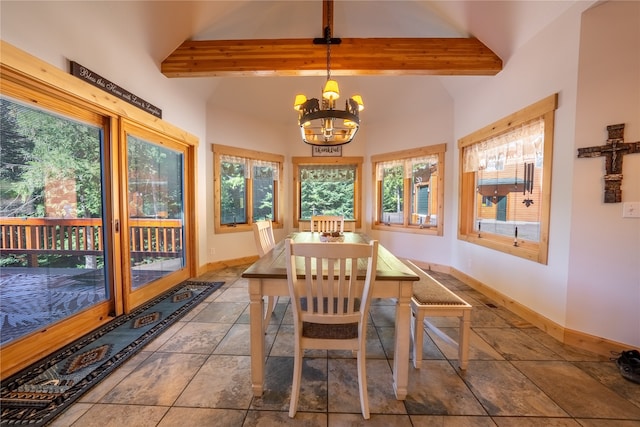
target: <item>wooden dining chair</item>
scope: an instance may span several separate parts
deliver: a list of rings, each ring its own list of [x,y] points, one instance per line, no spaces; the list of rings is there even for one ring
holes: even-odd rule
[[[254,238],[258,252],[259,256],[262,257],[272,249],[275,245],[275,239],[274,239],[272,223],[270,220],[259,220],[261,221],[256,221],[251,225],[253,226]]]
[[[275,239],[274,239],[272,223],[270,220],[261,220],[255,222],[252,224],[255,241],[259,256],[261,258],[272,250],[275,245]],[[278,297],[268,296],[265,311],[263,324],[265,333],[277,301],[278,301]]]
[[[344,216],[317,215],[318,216],[312,216],[311,221],[311,232],[331,232],[335,231],[344,232]]]
[[[360,243],[295,243],[290,239],[285,240],[287,279],[293,312],[295,341],[294,370],[289,415],[293,419],[297,411],[301,380],[303,358],[305,349],[321,349],[350,350],[357,354],[357,367],[362,416],[366,419],[370,417],[368,400],[366,370],[366,331],[371,293],[375,280],[378,246],[378,242],[374,240],[368,244]],[[362,266],[366,265],[366,274],[364,282],[358,283],[357,276],[359,259]],[[297,276],[304,273],[304,278]]]

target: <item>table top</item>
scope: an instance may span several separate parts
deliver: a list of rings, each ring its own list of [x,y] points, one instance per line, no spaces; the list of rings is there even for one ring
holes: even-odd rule
[[[277,243],[275,247],[243,272],[242,277],[247,278],[260,278],[283,279],[287,278],[284,240]],[[416,281],[420,279],[413,271],[394,255],[381,245],[379,244],[376,277],[376,281]],[[320,242],[320,233],[302,232],[297,232],[287,236],[297,242]],[[365,234],[350,232],[343,233],[345,237],[344,242],[353,243],[368,243],[370,240]],[[332,243],[327,242],[322,244],[334,245],[343,244],[338,242]],[[363,262],[363,273],[361,278],[364,278],[364,271],[366,267]]]

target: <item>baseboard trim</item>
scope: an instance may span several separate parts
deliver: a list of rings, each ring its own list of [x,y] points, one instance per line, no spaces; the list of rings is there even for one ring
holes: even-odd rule
[[[618,352],[632,348],[628,345],[564,327],[510,298],[470,276],[450,266],[416,261],[412,261],[421,268],[449,274],[471,287],[504,308],[524,319],[560,342],[569,345],[604,356],[611,356],[611,352]]]
[[[220,261],[211,262],[199,267],[197,274],[199,276],[204,274],[208,272],[236,266],[240,265],[251,264],[260,258],[256,255],[254,256],[244,257],[240,258]]]

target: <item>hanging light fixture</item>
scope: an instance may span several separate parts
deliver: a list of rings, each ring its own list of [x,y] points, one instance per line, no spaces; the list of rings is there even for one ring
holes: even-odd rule
[[[303,140],[307,144],[319,146],[336,146],[348,143],[353,139],[360,126],[359,112],[365,108],[360,95],[355,95],[346,100],[344,111],[335,108],[336,102],[340,97],[338,83],[331,78],[330,62],[331,44],[340,44],[341,39],[331,38],[331,30],[328,25],[325,29],[325,38],[314,38],[314,44],[327,44],[327,78],[322,95],[322,103],[316,98],[307,99],[305,95],[296,95],[293,108],[299,112],[298,122]]]

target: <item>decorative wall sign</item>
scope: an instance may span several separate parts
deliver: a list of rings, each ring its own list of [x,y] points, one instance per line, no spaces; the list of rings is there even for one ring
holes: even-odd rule
[[[312,146],[312,157],[342,157],[342,146]]]
[[[605,156],[605,163],[606,173],[604,177],[605,184],[604,203],[618,203],[622,201],[621,192],[622,170],[622,162],[624,154],[640,153],[640,142],[624,143],[624,124],[607,125],[608,137],[606,145],[578,149],[578,158]]]
[[[120,99],[125,101],[157,117],[162,119],[162,110],[140,98],[83,66],[73,61],[70,60],[71,74],[79,78],[84,81],[89,83]]]

